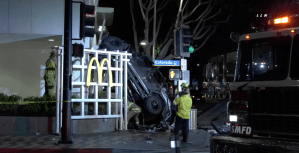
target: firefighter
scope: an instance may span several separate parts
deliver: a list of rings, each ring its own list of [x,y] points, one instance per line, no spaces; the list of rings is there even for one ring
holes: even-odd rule
[[[189,123],[190,113],[192,105],[192,100],[190,96],[189,95],[190,91],[187,83],[182,83],[181,88],[182,86],[182,93],[179,98],[175,98],[175,99],[173,102],[174,105],[178,105],[178,110],[175,123],[174,134],[177,135],[179,134],[179,131],[182,126],[182,131],[183,137],[182,142],[187,142],[188,138],[189,128]]]
[[[134,117],[135,124],[138,128],[139,124],[139,117],[138,117],[141,112],[141,108],[136,104],[132,102],[129,102],[128,100],[127,105],[127,111],[128,109],[127,116],[127,124],[131,118]],[[123,121],[123,125],[125,125],[124,123]]]
[[[54,89],[56,78],[55,72],[56,66],[55,53],[56,52],[52,51],[49,58],[46,62],[46,68],[44,77],[45,83],[45,94],[43,95],[50,96],[55,96],[55,92]]]

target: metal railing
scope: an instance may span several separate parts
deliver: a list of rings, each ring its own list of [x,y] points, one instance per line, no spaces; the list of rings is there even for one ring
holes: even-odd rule
[[[127,105],[127,62],[129,61],[128,56],[132,55],[126,51],[125,52],[113,51],[100,50],[84,49],[84,55],[82,59],[77,58],[73,58],[73,75],[74,77],[72,83],[72,89],[75,88],[80,89],[79,98],[72,98],[72,103],[80,103],[79,109],[80,115],[72,115],[70,119],[80,119],[103,118],[117,118],[116,123],[118,129],[122,131],[123,117],[123,113],[124,115],[125,125],[124,127],[126,131],[127,124],[127,107],[123,107]],[[96,69],[109,72],[110,70],[114,75],[108,77],[108,81],[106,82],[98,80],[97,78],[101,78],[103,81],[102,76],[99,77],[97,71],[94,72],[94,78],[96,79],[90,81],[90,87],[87,86],[87,80],[88,72],[92,74],[91,70],[98,70]],[[91,61],[89,54],[92,54],[94,58],[95,56],[96,62],[99,58],[99,56],[106,58],[107,63],[103,62],[103,67],[101,69],[97,66],[89,66]],[[100,86],[101,88],[105,87],[107,94],[107,98],[103,99],[98,96]],[[93,111],[92,115],[86,114],[86,107],[85,103],[93,103]],[[102,104],[106,104],[106,114],[104,115],[99,114],[98,108],[100,103]],[[91,87],[93,89],[94,97],[89,97],[90,91],[86,93],[86,90]],[[60,70],[58,74],[58,79],[62,79],[62,74],[63,74]],[[59,61],[63,64],[63,56],[61,56]],[[112,96],[111,88],[114,88],[114,96]],[[61,122],[61,116],[57,119],[57,123]],[[112,84],[108,82],[110,78],[113,80]],[[60,95],[62,95],[62,90],[56,90],[61,92]],[[57,111],[62,110],[61,106]],[[114,107],[114,111],[112,108],[112,103]],[[78,70],[81,74],[76,73]],[[73,89],[71,93],[74,93]],[[124,113],[123,112],[123,108],[124,108]],[[113,67],[110,65],[114,65]],[[108,73],[105,74],[108,75]]]

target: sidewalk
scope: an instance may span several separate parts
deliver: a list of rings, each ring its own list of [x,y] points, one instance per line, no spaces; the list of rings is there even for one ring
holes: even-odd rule
[[[60,144],[58,145],[56,144],[61,137],[62,136],[48,135],[18,136],[8,135],[0,135],[0,153],[5,152],[15,152],[13,153],[24,151],[29,152],[21,149],[31,149],[30,152],[48,152],[46,153],[55,152],[84,152],[123,153],[141,152],[150,153],[163,152],[167,153],[171,151],[169,138],[170,138],[171,133],[159,132],[154,133],[135,131],[115,131],[111,132],[92,134],[80,134],[72,135],[73,145]],[[193,144],[181,143],[181,152],[209,152],[209,143],[210,134],[203,130],[195,130],[189,132],[189,140]],[[31,150],[34,149],[42,149],[42,148],[46,150]],[[85,150],[91,148],[95,150]],[[7,148],[12,148],[10,150]]]

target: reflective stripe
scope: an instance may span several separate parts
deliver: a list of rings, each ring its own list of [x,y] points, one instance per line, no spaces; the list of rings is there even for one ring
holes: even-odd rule
[[[130,108],[134,103],[132,103],[130,102],[129,106],[126,108]]]
[[[177,105],[175,99],[173,102],[174,105]]]
[[[175,141],[171,141],[171,148],[175,148]]]

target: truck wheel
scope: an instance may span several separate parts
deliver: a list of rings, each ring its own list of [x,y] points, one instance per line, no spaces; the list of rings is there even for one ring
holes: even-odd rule
[[[147,98],[144,101],[144,107],[145,111],[151,115],[157,115],[161,113],[162,109],[162,103],[159,97],[155,96],[151,96]]]

